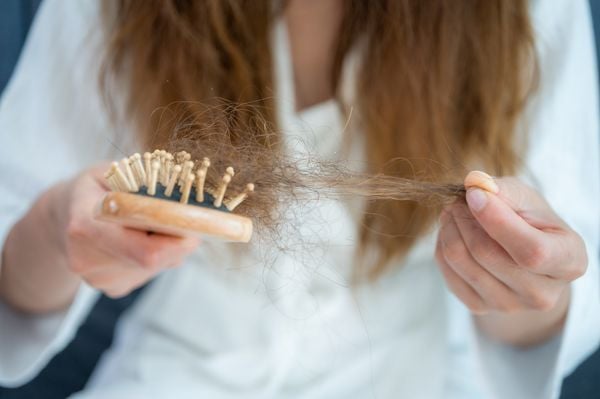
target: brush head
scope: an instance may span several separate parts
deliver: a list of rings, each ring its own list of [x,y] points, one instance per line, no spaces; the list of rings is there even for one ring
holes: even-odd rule
[[[136,154],[122,160],[120,165],[115,161],[104,175],[113,193],[108,193],[98,208],[97,219],[118,223],[128,227],[178,236],[192,235],[211,236],[230,241],[248,242],[252,234],[252,221],[248,218],[230,213],[254,191],[254,183],[248,183],[242,192],[232,196],[227,196],[227,189],[235,174],[233,167],[227,167],[219,181],[213,182],[207,179],[210,160],[204,157],[201,161],[192,161],[189,153],[183,151],[173,154],[163,150],[157,150],[152,153]]]

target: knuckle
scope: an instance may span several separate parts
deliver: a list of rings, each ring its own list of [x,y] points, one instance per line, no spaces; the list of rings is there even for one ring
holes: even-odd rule
[[[464,262],[467,258],[467,250],[465,246],[462,242],[456,240],[446,245],[445,243],[443,251],[445,259],[451,264],[459,264]]]
[[[482,273],[478,270],[468,267],[470,268],[464,268],[461,273],[465,281],[471,286],[477,286],[481,285],[482,281]]]
[[[115,291],[119,288],[129,284],[127,282],[131,280],[131,276],[123,273],[116,273],[109,271],[101,271],[92,274],[83,278],[86,282],[86,283],[99,290],[103,292],[110,291]]]
[[[69,259],[67,266],[68,270],[73,273],[78,275],[84,272],[87,269],[86,265],[87,266],[85,262],[80,261],[77,259]]]
[[[471,245],[471,252],[476,260],[481,264],[487,265],[494,263],[497,257],[497,253],[494,247],[488,243],[482,240],[478,240]]]
[[[166,266],[166,267],[171,268],[175,268],[181,265],[184,261],[185,260],[181,257],[175,257],[174,259],[169,262]]]
[[[468,301],[470,302],[465,302],[465,304],[471,313],[478,315],[483,315],[488,313],[489,309],[483,304],[477,301]]]
[[[121,289],[109,289],[103,290],[103,293],[108,297],[112,299],[117,299],[125,296],[128,295],[131,290],[129,289],[125,289],[119,288]]]
[[[521,312],[521,307],[514,305],[505,305],[502,310],[503,313],[512,315],[513,314],[518,313],[520,310]]]
[[[574,269],[574,276],[573,280],[582,276],[587,272],[588,267],[588,263],[587,256],[583,261],[577,264],[577,265]]]
[[[95,275],[85,277],[83,278],[86,283],[95,288],[99,290],[104,292],[113,288],[114,284],[113,285],[112,279],[107,279],[105,275],[101,274],[93,274]]]
[[[570,256],[571,260],[571,267],[566,271],[564,276],[567,280],[572,281],[582,276],[586,273],[588,266],[588,258],[585,244],[579,235],[576,234],[575,237],[576,242],[570,247],[575,249],[570,251],[572,255]]]
[[[445,225],[448,223],[451,217],[450,210],[450,206],[445,206],[440,213],[439,220],[440,225],[444,226]]]
[[[107,284],[101,287],[95,287],[102,292],[108,297],[115,299],[123,297],[129,294],[134,288],[131,284]]]
[[[507,302],[501,302],[497,304],[495,308],[500,312],[508,314],[513,314],[521,310],[522,308],[519,304],[513,301],[509,301]]]
[[[446,283],[450,291],[457,297],[462,299],[462,293],[458,286],[457,285],[454,280],[450,279],[446,279]],[[443,270],[442,270],[443,272],[445,271]],[[443,274],[446,275],[446,273]]]
[[[157,268],[161,266],[161,254],[159,250],[152,248],[150,248],[143,251],[140,255],[140,262],[141,266],[152,269]]]
[[[450,288],[456,297],[460,299],[460,300],[468,310],[472,313],[480,315],[487,313],[489,310],[488,308],[480,298],[465,293],[465,291],[451,286]]]
[[[524,266],[533,270],[538,269],[547,263],[549,254],[549,252],[545,245],[539,244],[531,245],[528,249],[523,261]]]
[[[512,229],[511,221],[510,220],[505,214],[501,213],[497,213],[493,212],[488,215],[489,221],[488,219],[488,223],[495,225],[497,229],[504,230],[508,230]]]
[[[80,220],[71,218],[69,221],[66,228],[66,234],[69,239],[74,239],[83,238],[87,236],[87,230],[84,223]]]
[[[534,292],[530,294],[528,300],[529,304],[532,309],[542,311],[547,311],[552,309],[556,304],[557,299],[552,295],[546,293],[538,292]]]
[[[443,264],[445,260],[441,246],[442,245],[438,245],[435,251],[434,256],[438,264]]]
[[[584,275],[587,270],[587,263],[581,262],[575,264],[563,272],[563,278],[567,280],[567,281],[571,281],[575,280]]]

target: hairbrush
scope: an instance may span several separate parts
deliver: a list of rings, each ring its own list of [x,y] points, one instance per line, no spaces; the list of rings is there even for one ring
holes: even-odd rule
[[[209,236],[232,242],[248,242],[252,236],[253,226],[252,219],[232,212],[254,191],[254,183],[247,183],[243,191],[231,196],[227,194],[227,189],[235,174],[234,170],[231,166],[226,168],[220,178],[212,183],[207,177],[211,162],[207,157],[193,162],[189,153],[182,151],[172,154],[164,150],[156,150],[152,153],[146,152],[143,156],[137,153],[123,159],[120,163],[114,162],[105,174],[105,178],[111,190],[102,200],[97,210],[96,218],[136,229],[178,236]]]

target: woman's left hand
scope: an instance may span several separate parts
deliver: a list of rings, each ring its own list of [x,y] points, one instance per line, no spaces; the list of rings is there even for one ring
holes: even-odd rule
[[[444,209],[440,217],[441,225],[437,242],[436,257],[444,277],[452,292],[476,315],[495,314],[514,314],[520,311],[533,311],[555,317],[560,317],[561,324],[568,308],[570,282],[584,274],[587,266],[587,256],[584,242],[551,208],[548,204],[536,191],[512,177],[494,179],[481,172],[472,172],[465,178],[466,201],[459,200]]]

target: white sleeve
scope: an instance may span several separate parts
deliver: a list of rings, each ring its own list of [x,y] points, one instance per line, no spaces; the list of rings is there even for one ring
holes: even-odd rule
[[[100,50],[98,36],[98,8],[96,2],[73,0],[45,0],[41,6],[14,74],[0,101],[0,205],[0,249],[4,244],[6,237],[12,227],[26,212],[39,194],[58,181],[72,176],[93,163],[107,157],[113,139],[108,136],[107,118],[98,93],[98,70]],[[82,286],[71,308],[62,313],[43,317],[18,314],[4,304],[0,304],[0,385],[12,386],[24,383],[38,372],[52,356],[67,344],[96,298],[90,287]]]
[[[72,339],[78,327],[82,322],[97,298],[97,292],[86,285],[82,284],[73,303],[69,309],[63,312],[44,316],[31,316],[18,313],[0,301],[0,386],[9,387],[16,387],[24,384],[34,378],[56,353],[60,352]]]
[[[558,397],[562,380],[596,349],[600,340],[600,277],[599,273],[600,189],[600,167],[599,160],[600,142],[597,70],[590,11],[587,0],[567,0],[547,1],[539,0],[532,3],[532,14],[541,69],[541,86],[528,112],[527,125],[530,136],[527,164],[524,178],[533,184],[549,202],[555,211],[576,231],[581,235],[586,243],[589,261],[588,269],[585,275],[573,282],[571,301],[565,326],[561,334],[549,342],[528,350],[519,350],[491,342],[478,332],[476,337],[479,358],[489,396],[496,398],[551,398]]]

